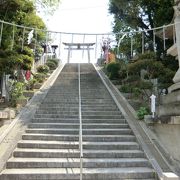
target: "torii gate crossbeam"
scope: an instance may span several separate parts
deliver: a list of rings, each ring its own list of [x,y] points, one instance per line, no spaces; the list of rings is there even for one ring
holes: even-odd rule
[[[94,48],[89,48],[95,44],[96,43],[67,43],[63,42],[64,45],[67,46],[68,46],[68,48],[64,48],[68,50],[68,56],[67,61],[69,64],[70,60],[70,55],[72,50],[87,50],[88,56],[88,63],[90,63],[90,50]]]

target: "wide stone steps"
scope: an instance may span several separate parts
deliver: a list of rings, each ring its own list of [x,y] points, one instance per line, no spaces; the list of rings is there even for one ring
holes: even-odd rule
[[[33,117],[22,136],[22,140],[19,141],[10,159],[8,160],[6,168],[0,176],[0,180],[71,180],[80,179],[80,161],[79,138],[79,113],[78,80],[78,68],[77,64],[67,64],[64,68]],[[155,177],[155,173],[150,163],[142,149],[138,143],[134,134],[127,122],[101,81],[92,65],[81,65],[81,89],[82,131],[83,163],[83,180],[117,180],[134,179],[153,180]]]
[[[73,180],[77,179],[79,180],[80,176],[79,175],[80,171],[79,168],[37,168],[31,169],[33,168],[29,168],[25,169],[7,169],[5,173],[0,178],[2,180],[6,179],[7,180],[18,180],[23,178],[21,177],[23,177],[28,180],[37,180],[38,176],[40,180],[44,180],[42,179],[51,180],[57,180],[62,179],[64,180],[69,179]],[[91,179],[98,180],[114,180],[133,179],[145,179],[149,180],[154,178],[154,174],[151,169],[152,168],[132,167],[126,167],[124,168],[84,168],[83,171],[83,179],[86,180],[93,180]]]

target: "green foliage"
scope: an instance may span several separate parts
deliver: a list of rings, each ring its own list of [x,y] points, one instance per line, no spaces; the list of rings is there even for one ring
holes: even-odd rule
[[[149,80],[150,79],[157,78],[161,73],[162,75],[164,67],[163,65],[160,61],[148,60],[139,60],[135,62],[128,65],[128,70],[130,74],[135,75],[140,75],[141,71],[141,70],[145,70],[146,72],[146,78],[147,76]]]
[[[34,88],[35,83],[37,83],[37,81],[34,77],[33,79],[29,80],[27,84],[26,85],[26,89],[29,90],[33,90]]]
[[[14,70],[22,69],[25,70],[30,70],[32,66],[33,60],[33,55],[31,51],[27,51],[30,49],[26,48],[25,49],[25,50],[21,52],[17,50],[18,51],[12,50],[0,50],[0,74],[5,73],[9,74],[13,74]]]
[[[145,119],[144,118],[144,116],[149,114],[149,109],[146,107],[140,107],[138,111],[137,112],[137,116],[139,120]]]
[[[113,62],[108,64],[107,64],[106,68],[108,75],[110,79],[117,79],[119,77],[119,73],[120,67],[119,63]]]
[[[132,85],[128,84],[125,84],[121,86],[119,90],[124,93],[131,93],[132,91]]]
[[[42,83],[46,77],[47,76],[43,73],[38,73],[34,75],[34,79],[36,79],[38,83]]]
[[[163,69],[163,73],[160,77],[159,75],[159,88],[163,89],[167,89],[169,86],[173,84],[173,80],[172,80],[176,72],[177,71],[173,71],[167,68],[165,68]]]
[[[12,87],[10,93],[10,102],[12,106],[16,106],[17,102],[17,99],[21,97],[23,97],[23,92],[25,87],[24,83],[20,82],[14,82],[12,85]]]
[[[24,46],[23,49],[23,51],[21,48],[17,49],[18,53],[29,56],[30,57],[34,57],[34,53],[33,52],[28,46]]]
[[[59,6],[60,0],[31,0],[33,1],[35,5],[38,5],[36,6],[41,8],[41,12],[43,10],[46,14],[53,15],[55,11],[56,11]]]
[[[164,56],[162,60],[163,65],[167,68],[173,71],[177,71],[179,66],[178,63],[177,59],[176,61],[174,57],[169,55],[170,56]]]
[[[56,69],[58,65],[58,61],[55,59],[48,59],[46,65],[50,68],[48,69],[52,70]]]
[[[155,53],[151,51],[152,52],[146,52],[143,54],[139,54],[138,57],[139,60],[156,60],[157,58]]]
[[[57,67],[58,65],[59,60],[55,58],[51,58],[53,59],[49,59],[48,58],[47,63],[48,61],[53,62]]]
[[[114,15],[114,24],[113,31],[118,34],[120,33],[118,32],[131,32],[142,29],[143,30],[150,29],[156,27],[162,26],[166,24],[169,24],[172,20],[174,12],[173,9],[174,4],[174,0],[138,0],[134,1],[116,0],[110,0],[109,7],[109,9],[110,13]],[[146,44],[145,46],[145,50],[153,50],[153,32],[149,31],[145,33],[145,40]],[[126,37],[123,41],[120,48],[121,52],[126,56],[129,56],[130,50],[130,38]],[[133,48],[136,53],[141,52],[141,40],[142,38],[136,34],[135,36],[133,33],[134,44]],[[157,49],[157,53],[159,57],[162,53],[164,53],[162,40],[157,36],[156,35]],[[166,40],[166,45],[171,47],[172,43],[172,42],[168,40]],[[120,39],[119,35],[117,35],[117,39],[119,40]],[[128,49],[124,48],[128,47]]]
[[[41,65],[37,67],[37,71],[38,73],[42,73],[47,74],[49,71],[49,67],[46,65]]]
[[[31,69],[33,60],[34,58],[34,54],[32,50],[28,47],[27,40],[26,38],[23,39],[23,37],[28,37],[28,33],[32,30],[27,29],[23,30],[25,29],[17,27],[8,24],[4,24],[3,26],[1,46],[0,53],[0,74],[4,73],[9,74],[13,74],[15,70],[17,70],[22,69],[27,70]],[[45,25],[42,19],[38,16],[37,16],[35,7],[32,1],[26,0],[8,0],[4,1],[0,1],[0,19],[4,20],[5,21],[30,27],[33,27],[36,31],[36,27],[38,29],[45,29]],[[36,34],[37,34],[36,43],[37,46],[42,43],[46,39],[44,31],[38,31],[37,29]],[[23,51],[22,48],[22,42],[24,42],[23,47]],[[13,29],[14,31],[14,39],[13,36]],[[12,44],[13,42],[14,46],[12,48]]]
[[[137,87],[134,87],[132,90],[134,97],[137,98],[142,94],[142,92],[141,88]]]
[[[138,82],[137,85],[140,89],[152,89],[153,88],[153,84],[151,82],[147,81],[142,81],[142,80]]]
[[[127,79],[124,81],[127,83],[132,83],[140,80],[140,76],[138,75],[129,75]]]
[[[20,65],[21,69],[26,70],[30,70],[32,66],[33,62],[33,58],[27,55],[20,55],[21,63]]]
[[[53,62],[49,61],[45,64],[50,68],[48,69],[52,70],[56,69],[57,66],[53,63]]]

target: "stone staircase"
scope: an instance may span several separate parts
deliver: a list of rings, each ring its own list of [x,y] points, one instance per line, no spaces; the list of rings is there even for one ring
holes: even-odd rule
[[[26,131],[22,136],[22,140],[18,142],[17,147],[14,151],[11,158],[8,160],[6,168],[0,176],[0,180],[47,180],[69,179],[74,180],[80,178],[80,170],[79,131],[79,123],[78,72],[78,64],[67,64],[60,74],[33,118]],[[139,144],[137,143],[136,138],[123,116],[98,76],[94,68],[91,64],[81,64],[81,71],[82,124],[83,134],[83,179],[92,180],[144,179],[149,180],[155,179],[155,173]]]

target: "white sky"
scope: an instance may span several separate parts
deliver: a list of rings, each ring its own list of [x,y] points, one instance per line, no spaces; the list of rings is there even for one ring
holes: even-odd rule
[[[59,8],[55,13],[53,17],[48,20],[48,25],[49,29],[54,31],[69,32],[91,33],[108,33],[112,31],[112,26],[111,24],[112,20],[112,16],[109,15],[108,10],[108,6],[109,0],[61,0],[61,2]]]
[[[47,25],[49,30],[58,32],[79,33],[83,33],[106,34],[112,32],[112,24],[113,18],[108,12],[108,8],[109,0],[61,0],[61,2],[58,10],[54,13],[53,17],[52,17],[47,20]],[[95,36],[86,36],[80,35],[82,36],[74,35],[63,35],[62,33],[61,39],[55,33],[53,38],[60,47],[59,52],[59,57],[64,60],[67,60],[67,50],[65,50],[65,46],[62,44],[59,44],[60,40],[61,42],[88,42],[88,43],[92,42],[96,43],[96,44],[91,51],[91,57],[92,61],[96,61],[97,58],[100,57],[101,52],[101,48],[100,44],[102,41],[102,35],[97,37]],[[87,51],[72,51],[71,58],[73,62],[87,62]]]

